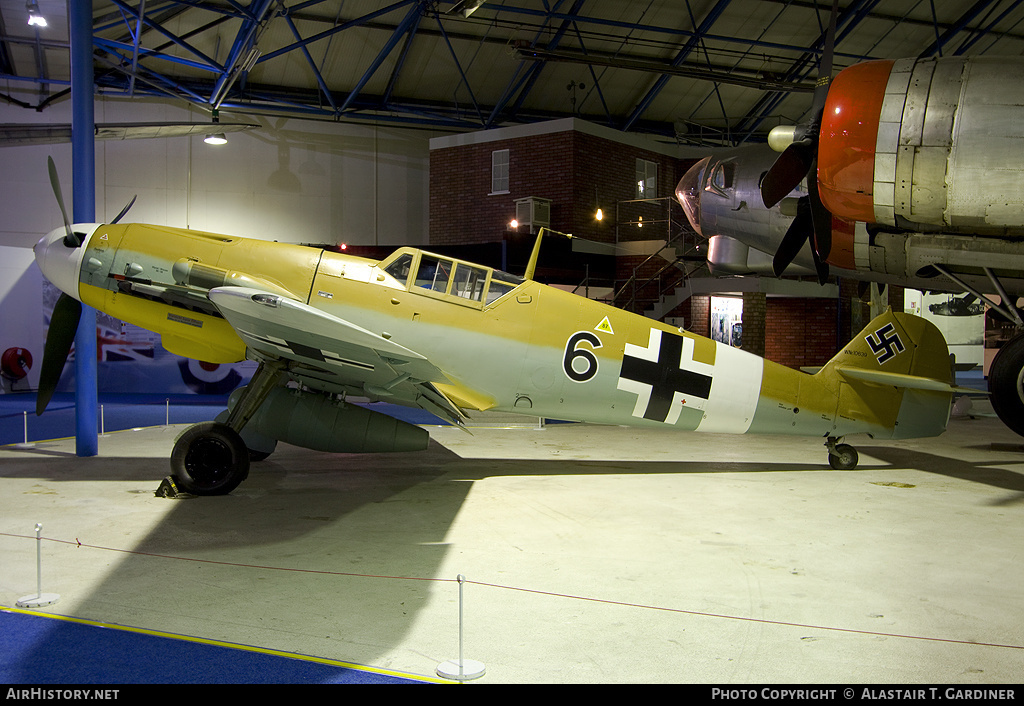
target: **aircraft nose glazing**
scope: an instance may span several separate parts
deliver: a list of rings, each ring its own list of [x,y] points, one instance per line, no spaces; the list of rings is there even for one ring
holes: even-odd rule
[[[695,164],[683,175],[676,188],[676,196],[682,207],[692,227],[696,230],[698,234],[703,235],[700,220],[700,203],[705,170],[710,163],[710,157],[706,157]]]

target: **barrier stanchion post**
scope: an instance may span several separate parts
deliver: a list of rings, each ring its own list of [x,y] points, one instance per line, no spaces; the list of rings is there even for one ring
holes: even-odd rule
[[[458,660],[448,660],[437,667],[436,672],[440,677],[461,681],[476,679],[483,676],[485,672],[485,666],[482,662],[464,659],[463,655],[464,647],[464,603],[463,588],[466,578],[460,573],[457,577],[459,587],[459,655]]]
[[[23,411],[23,443],[15,444],[15,448],[22,449],[27,449],[34,448],[35,444],[28,441],[27,422],[27,411]]]
[[[59,594],[51,593],[43,593],[41,583],[41,531],[42,525],[38,523],[35,525],[37,556],[37,591],[35,596],[25,596],[19,599],[16,603],[17,607],[28,608],[39,607],[54,604],[59,600]]]

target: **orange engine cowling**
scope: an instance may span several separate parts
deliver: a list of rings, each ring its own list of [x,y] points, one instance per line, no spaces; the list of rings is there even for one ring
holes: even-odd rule
[[[873,222],[875,218],[873,198],[873,178],[875,166],[875,151],[883,99],[894,61],[873,61],[852,66],[840,72],[832,82],[825,105],[819,137],[818,158],[818,183],[822,201],[831,213],[840,219]]]
[[[860,63],[840,72],[832,83],[823,111],[818,148],[818,184],[823,203],[835,217],[907,230],[982,233],[1010,236],[1024,236],[1024,168],[1019,157],[1024,139],[1024,114],[1020,109],[1020,96],[1024,94],[1024,60],[1020,57],[967,57],[951,56]]]

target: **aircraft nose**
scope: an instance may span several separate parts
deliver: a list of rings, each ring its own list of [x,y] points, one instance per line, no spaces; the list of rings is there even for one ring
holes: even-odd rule
[[[63,292],[79,300],[79,273],[88,237],[85,238],[80,246],[68,245],[65,240],[67,232],[64,227],[60,227],[43,236],[33,247],[34,254],[37,264],[45,277]]]
[[[700,206],[704,171],[709,165],[711,157],[705,157],[690,168],[682,177],[676,187],[676,197],[682,206],[691,225],[697,233],[703,236],[700,219]]]

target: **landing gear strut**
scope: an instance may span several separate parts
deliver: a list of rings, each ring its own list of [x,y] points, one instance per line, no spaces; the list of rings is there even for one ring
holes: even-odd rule
[[[277,383],[284,367],[281,361],[263,361],[260,365],[229,414],[225,422],[204,422],[187,427],[176,440],[170,458],[172,474],[186,492],[196,495],[222,495],[230,493],[248,476],[250,457],[249,451],[239,433]]]
[[[858,453],[853,446],[846,444],[838,443],[842,438],[828,437],[825,445],[827,446],[829,455],[828,460],[831,467],[836,470],[851,470],[857,467],[859,459]]]

